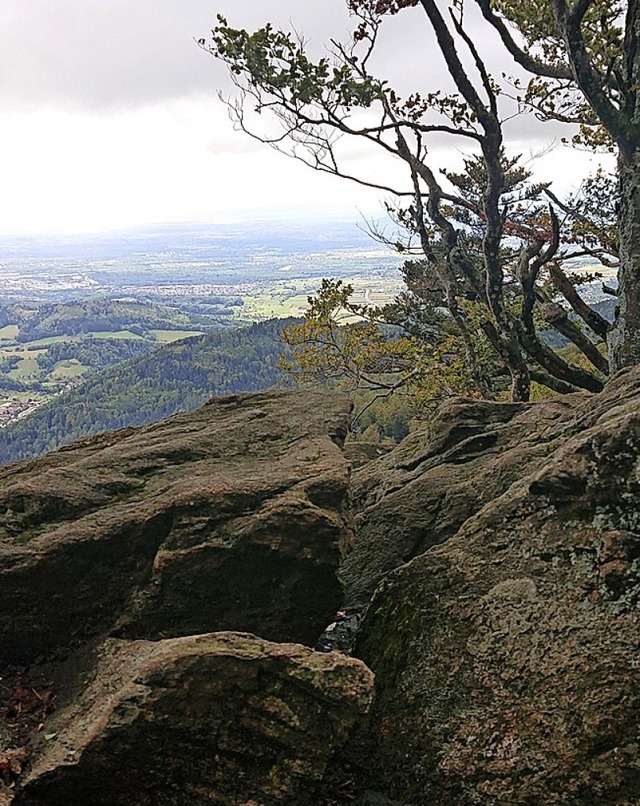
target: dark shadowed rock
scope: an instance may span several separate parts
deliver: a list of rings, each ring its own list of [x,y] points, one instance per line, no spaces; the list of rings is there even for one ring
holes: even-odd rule
[[[101,647],[95,677],[83,695],[52,719],[34,754],[33,767],[17,792],[12,806],[47,806],[135,804],[165,805],[218,804],[224,805],[316,804],[316,788],[332,752],[343,743],[354,721],[369,710],[373,688],[372,674],[362,663],[335,653],[321,654],[297,645],[270,643],[247,634],[225,632],[153,642],[111,640]]]
[[[7,660],[31,662],[39,652],[51,657],[25,670],[1,668],[0,711],[9,733],[0,731],[0,805],[16,794],[14,806],[130,803],[325,806],[477,806],[481,804],[603,804],[639,806],[640,638],[640,373],[639,369],[618,374],[600,396],[577,395],[529,405],[458,400],[447,403],[425,430],[359,468],[348,496],[349,466],[338,446],[344,435],[349,405],[339,397],[321,394],[269,394],[230,398],[148,428],[108,435],[0,472],[0,650]],[[335,613],[327,643],[345,623],[356,625],[364,603],[355,653],[376,672],[376,698],[369,718],[360,720],[370,701],[371,676],[361,662],[236,633],[194,634],[225,629],[249,630],[275,640],[313,642]],[[347,546],[353,546],[341,571],[352,610],[335,614],[341,596],[333,571]],[[353,541],[349,501],[357,508],[360,533]],[[59,712],[46,708],[50,693]],[[89,647],[100,646],[97,664]]]
[[[250,630],[272,640],[313,642],[340,602],[341,592],[335,573],[341,554],[352,537],[347,504],[349,466],[339,449],[346,433],[350,403],[336,394],[288,392],[233,396],[214,400],[200,410],[139,429],[129,429],[86,440],[42,458],[0,469],[0,662],[31,662],[36,656],[107,635],[157,638],[226,629]]]
[[[366,744],[368,755],[366,780],[377,778],[385,792],[406,806],[480,804],[611,804],[637,806],[640,789],[640,747],[637,734],[640,702],[640,369],[619,374],[600,396],[585,399],[549,426],[543,448],[524,440],[535,459],[521,464],[522,475],[469,517],[454,536],[392,572],[381,584],[363,621],[356,653],[377,673],[377,701]],[[542,420],[548,416],[548,402],[532,408]]]

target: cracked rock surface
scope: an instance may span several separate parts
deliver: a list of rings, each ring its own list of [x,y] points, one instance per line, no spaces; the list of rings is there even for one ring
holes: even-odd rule
[[[367,712],[373,693],[372,675],[363,663],[335,653],[323,654],[298,645],[274,643],[243,633],[222,632],[157,641],[110,640],[99,647],[86,690],[49,721],[46,735],[41,735],[31,770],[23,780],[12,806],[66,806],[70,804],[178,804],[315,803],[314,786],[320,781],[332,751],[344,741],[355,720]]]
[[[637,734],[640,710],[640,370],[621,372],[599,396],[576,396],[546,429],[542,449],[530,450],[530,436],[515,432],[505,460],[522,446],[533,455],[493,498],[476,504],[451,537],[390,572],[378,588],[363,621],[355,653],[376,673],[377,700],[366,740],[370,771],[383,770],[384,791],[403,804],[545,803],[637,805],[640,788],[640,753]],[[544,402],[527,407],[542,423],[557,404]]]

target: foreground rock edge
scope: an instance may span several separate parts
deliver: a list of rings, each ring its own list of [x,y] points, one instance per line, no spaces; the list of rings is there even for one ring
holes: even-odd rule
[[[362,662],[334,653],[318,653],[299,645],[270,643],[247,633],[220,632],[154,642],[110,640],[100,647],[93,681],[79,698],[52,718],[35,748],[31,769],[16,791],[12,804],[111,804],[117,802],[166,804],[215,803],[314,803],[313,787],[321,780],[329,757],[345,740],[352,725],[368,711],[373,697],[373,675]]]
[[[334,572],[353,535],[348,498],[349,464],[341,453],[351,405],[346,398],[330,393],[269,392],[215,399],[196,412],[175,416],[150,426],[105,434],[43,457],[0,469],[0,663],[28,664],[53,652],[69,650],[111,634],[132,638],[161,638],[223,630],[242,630],[257,633],[270,640],[312,643],[340,603],[342,593]]]

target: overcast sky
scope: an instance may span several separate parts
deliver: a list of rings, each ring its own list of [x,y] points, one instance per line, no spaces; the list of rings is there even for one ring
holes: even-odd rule
[[[224,108],[215,94],[226,82],[224,68],[197,47],[194,40],[208,35],[218,12],[225,14],[234,26],[255,28],[269,19],[282,26],[292,20],[317,48],[332,35],[343,39],[351,25],[340,0],[152,0],[0,0],[0,150],[1,170],[0,233],[93,231],[156,222],[338,214],[358,218],[358,209],[367,212],[378,210],[383,194],[316,173],[234,131]],[[392,22],[383,50],[389,71],[407,75],[424,56],[424,44],[408,47],[411,20]],[[563,148],[545,156],[543,168],[570,185],[580,159]],[[355,170],[381,172],[382,165],[357,147],[348,152]],[[526,148],[539,145],[524,123],[513,131]],[[439,67],[435,61],[426,68],[437,76]]]

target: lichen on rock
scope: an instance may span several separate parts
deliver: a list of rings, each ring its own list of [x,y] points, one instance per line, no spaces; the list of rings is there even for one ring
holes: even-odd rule
[[[385,790],[407,804],[546,803],[595,803],[636,804],[640,785],[640,754],[637,731],[640,703],[638,560],[640,553],[640,480],[636,469],[640,447],[640,371],[621,373],[600,396],[581,401],[552,427],[552,449],[528,464],[502,493],[476,510],[452,537],[390,573],[378,589],[363,621],[356,653],[376,672],[378,697],[367,740],[375,769],[384,770]],[[544,416],[544,402],[536,408]]]
[[[640,752],[637,731],[640,709],[640,369],[619,373],[599,396],[579,394],[529,405],[449,400],[431,422],[391,452],[363,463],[352,473],[340,449],[349,413],[349,402],[327,393],[275,393],[233,397],[153,426],[109,434],[0,472],[0,646],[8,661],[27,663],[24,679],[53,668],[58,709],[32,731],[26,720],[9,749],[27,753],[24,766],[0,786],[0,798],[17,806],[121,803],[325,806],[475,806],[479,804],[609,804],[639,806]],[[330,648],[331,635],[348,622],[354,657],[314,651],[291,641]]]

